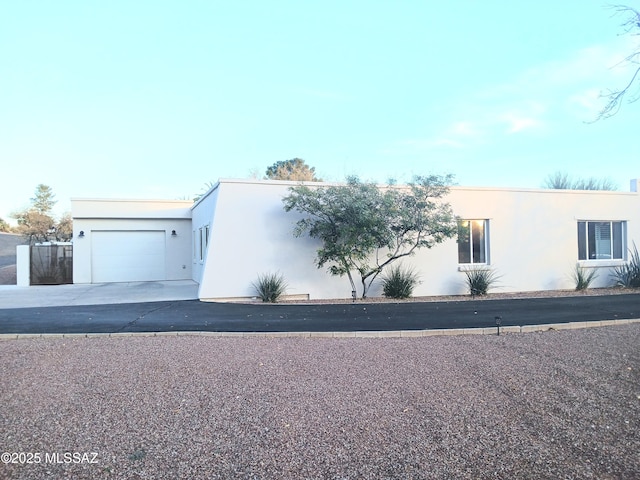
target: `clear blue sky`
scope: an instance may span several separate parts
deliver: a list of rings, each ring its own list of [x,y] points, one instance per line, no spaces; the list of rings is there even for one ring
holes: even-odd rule
[[[145,1],[4,1],[0,6],[0,160],[2,167],[0,218],[28,204],[38,182],[50,185],[56,193],[60,210],[69,209],[71,197],[189,198],[217,178],[246,177],[278,161],[301,156],[325,179],[339,181],[350,173],[381,182],[392,176],[403,182],[420,173],[454,173],[459,185],[539,187],[547,174],[561,169],[577,176],[609,177],[627,192],[629,179],[640,177],[639,134],[640,102],[626,106],[610,120],[591,123],[602,104],[599,92],[626,84],[631,69],[614,66],[637,45],[638,37],[621,36],[620,19],[600,1],[580,0],[523,2],[489,1],[208,1]]]

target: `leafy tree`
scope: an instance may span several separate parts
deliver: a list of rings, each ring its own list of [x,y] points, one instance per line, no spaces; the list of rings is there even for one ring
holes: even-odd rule
[[[559,171],[547,176],[543,183],[542,188],[568,190],[600,190],[613,191],[617,190],[617,186],[608,178],[601,178],[599,179],[594,177],[573,179],[568,173]]]
[[[9,232],[11,231],[11,227],[4,219],[0,218],[0,232]]]
[[[332,275],[348,277],[353,293],[357,290],[352,272],[359,274],[362,287],[362,299],[366,298],[370,286],[384,268],[401,258],[412,255],[420,248],[430,248],[456,235],[457,227],[450,205],[440,200],[448,193],[452,175],[426,177],[415,177],[412,183],[404,187],[388,186],[382,189],[373,183],[362,182],[356,177],[348,177],[346,185],[321,187],[297,186],[289,189],[290,193],[283,199],[285,211],[295,210],[305,215],[296,225],[294,233],[298,237],[306,233],[311,237],[321,241],[322,245],[317,251],[316,263],[319,269],[328,264],[328,270]]]
[[[49,186],[40,183],[36,188],[35,196],[31,199],[31,207],[12,213],[11,216],[17,220],[18,226],[15,230],[24,236],[32,243],[51,241],[67,241],[71,239],[72,233],[72,221],[71,216],[67,213],[57,223],[51,212],[56,202],[52,190]]]
[[[266,169],[266,179],[303,181],[309,181],[318,182],[323,180],[315,176],[315,167],[308,166],[303,159],[297,158],[277,162]]]
[[[598,114],[597,120],[611,117],[618,112],[625,97],[634,87],[636,91],[630,95],[627,102],[632,103],[640,99],[640,46],[636,46],[636,50],[626,56],[623,62],[636,67],[629,80],[625,86],[619,89],[610,90],[600,95],[608,101],[605,106]],[[640,35],[640,11],[626,5],[614,5],[613,8],[618,15],[622,15],[625,19],[621,26],[626,34]]]

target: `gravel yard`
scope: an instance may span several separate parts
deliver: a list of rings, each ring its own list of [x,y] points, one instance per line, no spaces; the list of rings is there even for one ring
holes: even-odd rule
[[[546,298],[563,297],[573,297],[606,296],[616,295],[635,294],[639,293],[640,289],[634,288],[609,287],[607,288],[590,288],[582,290],[554,290],[511,292],[490,292],[485,295],[472,297],[470,294],[458,295],[426,296],[414,296],[404,299],[397,299],[385,297],[369,297],[365,299],[357,299],[355,303],[401,303],[418,302],[483,301],[506,299]],[[277,303],[294,304],[347,304],[354,303],[352,299],[346,299],[323,299],[301,300],[282,300]],[[254,300],[246,303],[255,303],[262,304],[261,300]]]
[[[640,323],[619,326],[510,335],[368,339],[242,338],[190,336],[1,340],[0,345],[0,428],[1,452],[39,453],[39,464],[0,464],[0,479],[72,478],[77,479],[236,479],[326,479],[422,478],[427,479],[640,479]]]

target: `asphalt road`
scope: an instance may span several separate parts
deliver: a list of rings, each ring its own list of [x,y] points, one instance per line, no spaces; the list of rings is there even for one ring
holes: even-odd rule
[[[640,293],[608,296],[463,301],[459,302],[394,303],[310,305],[290,304],[250,304],[206,303],[195,300],[105,305],[37,308],[0,309],[0,333],[99,333],[184,331],[267,332],[302,331],[307,332],[330,331],[368,331],[495,327],[495,316],[502,316],[502,325],[509,326],[640,318]]]

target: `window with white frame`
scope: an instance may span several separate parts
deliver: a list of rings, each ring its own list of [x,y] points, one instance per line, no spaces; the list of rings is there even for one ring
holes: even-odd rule
[[[578,260],[600,260],[623,259],[625,251],[625,238],[626,222],[620,221],[578,221]]]
[[[488,220],[458,220],[458,260],[459,264],[484,264],[488,263],[487,232],[488,224]]]

